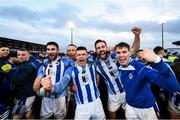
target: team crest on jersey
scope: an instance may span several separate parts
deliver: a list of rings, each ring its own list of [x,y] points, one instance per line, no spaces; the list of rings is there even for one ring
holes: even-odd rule
[[[132,73],[129,73],[128,77],[130,78],[128,79],[132,79],[133,77]]]

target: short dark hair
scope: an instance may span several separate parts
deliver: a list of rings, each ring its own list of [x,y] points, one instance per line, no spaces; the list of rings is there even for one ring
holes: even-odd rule
[[[86,47],[82,46],[80,46],[76,49],[78,50],[76,51],[83,50],[87,51]]]
[[[76,47],[76,48],[78,47],[74,44],[70,44],[66,47],[72,46]]]
[[[106,47],[107,45],[107,44],[104,40],[100,39],[96,40],[96,41],[94,45],[95,49],[96,47],[96,45],[101,42],[105,43]]]
[[[164,47],[157,46],[152,50],[157,54],[159,54],[160,51],[165,49],[162,48]]]
[[[59,46],[56,42],[52,41],[50,43],[49,41],[46,45],[47,48],[48,45],[52,45],[56,46],[57,49],[59,49]]]
[[[18,50],[20,51],[25,51],[29,52],[29,50],[25,47],[23,47]]]
[[[118,48],[122,49],[123,47],[128,48],[129,51],[130,49],[130,48],[129,44],[128,44],[124,42],[122,42],[118,43],[115,47],[115,50]]]

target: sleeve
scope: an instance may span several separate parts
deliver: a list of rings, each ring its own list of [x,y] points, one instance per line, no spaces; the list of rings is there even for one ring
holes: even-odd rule
[[[38,78],[43,78],[45,76],[44,67],[42,64],[38,70],[37,77]]]
[[[25,84],[27,81],[25,81],[30,79],[25,79],[31,77],[33,76],[31,75],[36,76],[37,72],[36,67],[31,64],[26,64],[26,65],[18,67],[14,70],[11,71],[10,76],[13,81],[14,81],[15,85],[17,85],[17,86]]]
[[[55,84],[53,86],[53,92],[59,94],[60,94],[66,89],[67,89],[69,83],[71,79],[72,70],[70,67],[65,73],[61,80]]]
[[[170,67],[161,60],[159,63],[154,63],[152,66],[153,69],[147,68],[147,67],[145,68],[146,74],[146,76],[145,76],[148,80],[149,81],[152,83],[153,83],[165,89],[166,89],[171,92],[180,90],[180,87],[177,81],[174,73],[173,72]]]
[[[62,62],[63,61],[65,65],[65,67],[66,71],[69,67],[73,66],[75,62],[74,61],[74,60],[67,58],[62,58]]]

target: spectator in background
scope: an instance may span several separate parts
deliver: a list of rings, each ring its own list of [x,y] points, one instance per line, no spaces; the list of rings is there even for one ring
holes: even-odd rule
[[[172,56],[169,56],[168,59],[172,62],[174,62],[177,58],[177,56],[178,52],[174,52],[173,54],[172,52]]]
[[[159,46],[156,46],[153,50],[156,54],[162,58],[164,62],[170,64],[168,65],[172,64],[172,61],[171,61],[164,57],[165,56],[165,52],[163,48]]]
[[[44,58],[42,54],[36,55],[32,55],[34,54],[30,55],[30,59],[35,65],[37,69],[38,70],[40,66],[41,66]]]
[[[68,93],[67,108],[67,113],[66,118],[69,119],[73,119],[75,115],[75,109],[76,107],[75,98],[73,94],[73,90],[74,86],[72,82],[70,82],[68,88]],[[67,47],[67,56],[65,57],[72,59],[74,61],[76,61],[75,55],[76,55],[77,46],[74,44],[69,44]]]
[[[166,119],[170,118],[170,115],[168,110],[167,109],[168,102],[169,96],[169,92],[166,90],[165,90],[157,85],[153,84],[151,85],[151,89],[154,95],[158,105],[160,111],[158,112],[160,119]],[[164,49],[162,47],[158,46],[156,46],[153,50],[157,55],[161,57],[163,61],[169,65],[173,63],[172,62],[166,58],[164,58]]]
[[[77,47],[75,44],[69,44],[67,47],[67,54],[68,58],[73,59],[71,60],[75,60],[75,56]]]
[[[169,53],[167,49],[164,49],[164,53],[163,58],[164,58],[168,59]]]
[[[180,53],[179,55],[178,53],[177,58],[174,62],[180,62]]]
[[[180,91],[175,92],[171,93],[170,92],[170,96],[168,105],[168,109],[170,113],[171,117],[171,119],[180,119]],[[175,63],[171,64],[171,67],[175,74],[179,84],[180,84],[180,61],[176,61],[178,62],[173,62]],[[180,60],[180,57],[179,58]]]

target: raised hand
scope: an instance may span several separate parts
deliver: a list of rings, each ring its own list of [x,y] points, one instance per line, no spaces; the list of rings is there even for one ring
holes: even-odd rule
[[[133,26],[132,31],[135,35],[140,35],[141,33],[141,28],[137,27],[134,27]]]
[[[142,60],[147,61],[145,62],[150,62],[154,63],[157,62],[158,59],[160,59],[158,55],[156,55],[153,51],[148,49],[144,49],[143,51],[139,52],[138,53],[138,57]]]
[[[47,76],[41,79],[41,84],[43,88],[47,91],[50,91],[52,89],[52,85],[51,78],[50,76]]]

